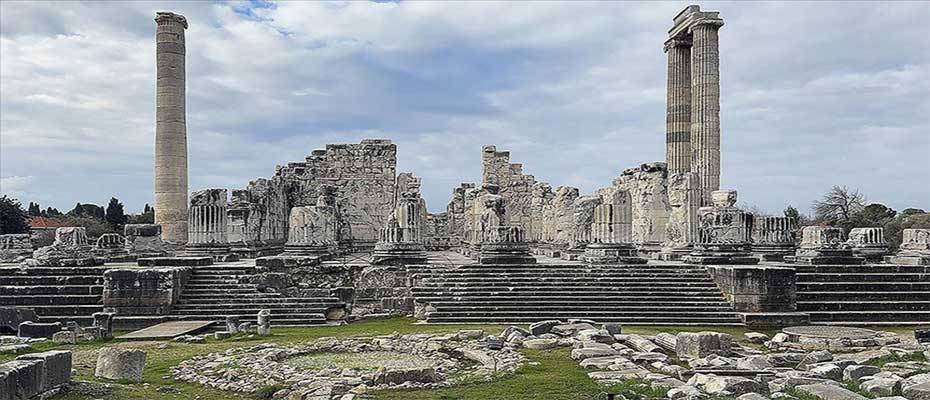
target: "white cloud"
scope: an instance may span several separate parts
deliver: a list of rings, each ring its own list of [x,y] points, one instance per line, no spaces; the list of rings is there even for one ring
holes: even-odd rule
[[[35,178],[27,191],[18,191],[22,201],[42,200],[43,205],[69,209],[75,201],[102,203],[115,194],[133,211],[150,201],[154,123],[154,11],[169,9],[186,15],[191,25],[187,32],[188,122],[191,188],[241,186],[254,177],[271,175],[275,165],[302,159],[312,150],[331,142],[352,142],[367,137],[387,137],[399,144],[399,170],[421,174],[431,210],[443,209],[454,186],[480,178],[480,145],[496,143],[539,180],[580,186],[586,193],[608,183],[624,168],[664,158],[665,57],[661,50],[665,32],[684,3],[520,2],[282,2],[267,8],[252,8],[252,3],[75,3],[0,3],[0,9],[0,175],[5,180],[26,176]],[[789,203],[803,208],[834,184],[854,186],[897,209],[910,206],[930,208],[930,120],[930,46],[924,38],[930,6],[917,3],[828,5],[807,3],[720,3],[701,6],[720,10],[726,24],[721,32],[723,185],[740,189],[741,201],[773,212]]]

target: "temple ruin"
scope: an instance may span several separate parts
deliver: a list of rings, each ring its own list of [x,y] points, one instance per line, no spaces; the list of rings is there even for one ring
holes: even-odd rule
[[[34,250],[22,237],[0,235],[0,257],[9,263],[0,267],[4,305],[35,308],[39,324],[72,321],[91,324],[93,312],[114,312],[113,323],[122,327],[144,326],[167,320],[203,320],[298,325],[324,324],[392,314],[412,315],[425,322],[528,322],[585,318],[605,323],[762,325],[900,322],[930,322],[930,303],[913,300],[917,294],[930,298],[930,236],[927,229],[907,229],[898,253],[892,253],[881,227],[858,227],[849,234],[835,227],[798,226],[798,221],[782,216],[757,216],[736,206],[737,191],[720,189],[721,159],[719,28],[724,24],[718,12],[691,5],[675,16],[665,44],[668,76],[665,161],[640,160],[591,193],[553,184],[528,173],[533,168],[517,162],[520,156],[486,143],[472,149],[481,161],[481,179],[452,188],[444,212],[429,212],[419,188],[431,184],[412,173],[397,171],[397,146],[389,139],[366,139],[356,143],[328,144],[300,160],[285,162],[239,188],[203,188],[188,194],[185,113],[185,17],[171,13],[156,14],[157,103],[155,141],[155,225],[127,225],[124,234],[88,240],[83,228],[60,228],[53,245]],[[8,278],[22,270],[35,281]],[[44,276],[62,277],[54,285],[42,284]],[[882,279],[882,286],[862,284],[871,279]],[[859,302],[860,295],[877,301],[872,305]]]

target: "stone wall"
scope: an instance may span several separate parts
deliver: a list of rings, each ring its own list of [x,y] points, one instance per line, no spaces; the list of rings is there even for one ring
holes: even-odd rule
[[[167,268],[117,268],[107,270],[104,274],[103,305],[107,310],[122,315],[164,315],[170,312],[172,307],[179,299],[183,288],[191,274],[191,269],[187,267],[169,267]]]
[[[285,183],[281,177],[276,176],[271,179],[260,178],[250,182],[244,189],[232,191],[231,200],[227,210],[228,220],[228,240],[234,251],[252,251],[269,247],[280,247],[287,239],[287,224],[290,207]]]
[[[732,304],[737,311],[754,313],[771,312],[792,312],[796,310],[796,274],[794,268],[767,266],[711,266],[706,268],[723,293],[728,302]]]
[[[20,400],[49,398],[57,393],[71,381],[72,363],[72,355],[71,351],[56,350],[39,353],[33,353],[18,356],[15,360],[0,364],[0,400],[13,399]]]
[[[29,257],[33,251],[30,234],[4,234],[0,236],[0,262],[5,262],[12,261],[21,256]]]
[[[534,177],[523,173],[522,164],[510,163],[510,153],[506,151],[497,151],[496,147],[492,145],[482,147],[482,183],[487,184],[496,184],[501,189],[499,193],[504,199],[505,219],[509,225],[523,227],[528,237],[533,237],[531,220],[533,216],[532,209],[532,196],[533,188],[536,182]]]
[[[630,193],[632,204],[633,219],[632,223],[633,237],[633,242],[642,247],[650,248],[657,247],[666,240],[666,230],[669,217],[669,205],[667,171],[665,163],[648,163],[636,168],[627,169],[613,182],[614,190],[624,190]]]

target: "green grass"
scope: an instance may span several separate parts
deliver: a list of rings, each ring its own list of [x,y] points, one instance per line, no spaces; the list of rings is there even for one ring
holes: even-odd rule
[[[281,388],[269,387],[261,393],[249,394],[221,391],[172,379],[170,370],[181,362],[194,356],[268,342],[283,344],[298,344],[325,337],[374,336],[395,333],[444,333],[467,329],[484,329],[486,333],[497,334],[507,325],[442,325],[415,324],[415,320],[406,317],[355,323],[342,326],[275,328],[271,337],[254,337],[238,336],[220,341],[209,338],[206,343],[188,344],[169,342],[126,342],[118,340],[89,342],[76,345],[60,345],[48,342],[34,345],[28,352],[37,352],[52,349],[68,349],[74,351],[75,380],[101,382],[92,376],[96,358],[92,351],[101,347],[115,345],[139,348],[147,351],[147,361],[142,384],[126,384],[107,381],[112,390],[109,394],[92,396],[69,393],[54,396],[54,400],[85,400],[89,399],[122,400],[163,400],[186,399],[213,400],[253,400]],[[570,349],[562,348],[549,351],[521,350],[527,358],[527,363],[514,374],[499,377],[490,382],[472,381],[446,389],[370,392],[365,398],[385,400],[460,399],[510,399],[583,400],[607,398],[602,394],[606,389],[589,379],[586,372],[569,357]],[[651,335],[661,332],[699,331],[708,330],[730,333],[739,341],[743,341],[743,333],[754,330],[743,327],[729,327],[623,326],[624,332]],[[664,397],[664,391],[657,391],[635,382],[627,382],[608,389],[613,393],[623,392],[628,399]],[[0,362],[12,359],[16,355],[0,355]],[[771,335],[775,331],[761,330]]]

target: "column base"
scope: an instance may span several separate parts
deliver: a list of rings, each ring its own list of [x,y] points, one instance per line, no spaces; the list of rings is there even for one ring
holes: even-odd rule
[[[399,266],[411,264],[426,264],[427,258],[424,245],[417,243],[387,243],[379,242],[375,247],[372,261],[372,265],[394,265]]]
[[[865,258],[867,262],[881,262],[885,256],[889,255],[890,251],[889,246],[870,246],[866,247],[854,247],[852,250],[854,256],[859,257]]]
[[[585,248],[584,257],[584,261],[590,264],[644,264],[648,261],[644,258],[636,256],[636,249],[631,245],[604,243],[594,243],[589,245]]]
[[[763,261],[778,262],[782,262],[786,256],[791,256],[795,254],[795,249],[793,244],[777,245],[770,244],[768,245],[753,245],[751,248],[753,255],[759,258]]]
[[[658,252],[651,255],[652,259],[662,261],[681,261],[683,257],[688,255],[695,250],[690,246],[684,246],[682,247],[664,247]]]
[[[535,264],[536,260],[530,253],[529,249],[526,243],[486,243],[481,245],[478,255],[478,260],[480,264]]]

